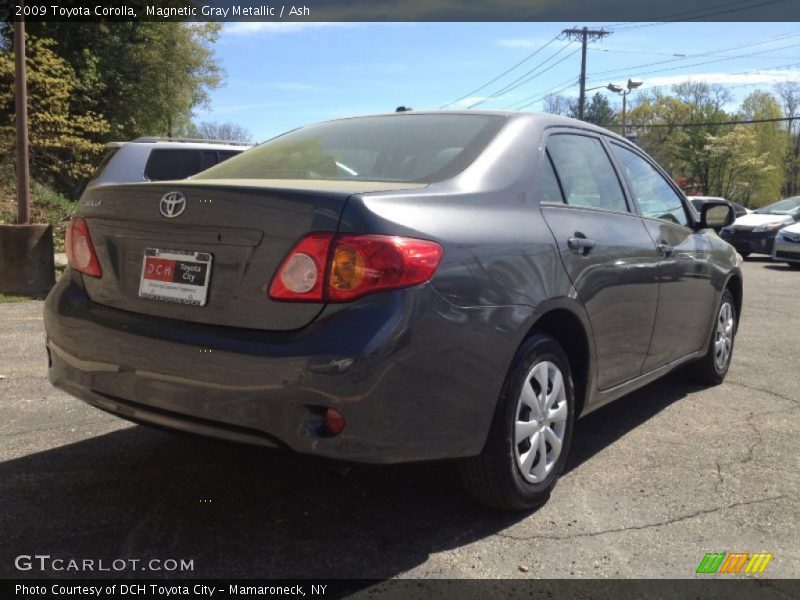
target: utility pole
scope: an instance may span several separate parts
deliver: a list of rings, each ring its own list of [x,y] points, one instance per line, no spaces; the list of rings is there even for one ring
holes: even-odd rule
[[[575,28],[563,30],[562,33],[572,40],[579,39],[582,44],[582,53],[580,83],[579,110],[579,119],[583,120],[585,107],[586,68],[587,48],[588,41],[593,41],[597,39],[601,39],[612,32],[603,29],[597,30],[591,30],[584,26],[583,28]]]
[[[17,180],[18,224],[29,224],[30,218],[29,150],[28,133],[27,98],[26,72],[25,55],[25,25],[23,20],[15,21],[14,36],[15,78],[16,131],[17,137]]]

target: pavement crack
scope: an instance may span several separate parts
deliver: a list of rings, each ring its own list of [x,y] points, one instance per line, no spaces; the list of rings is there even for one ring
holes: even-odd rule
[[[722,473],[720,461],[718,458],[715,461],[716,469],[716,473],[717,479],[714,485],[715,492],[718,494],[720,493],[720,488],[724,483],[724,477]]]
[[[734,502],[723,506],[700,510],[687,514],[657,522],[640,525],[634,525],[589,532],[581,532],[573,534],[560,536],[556,535],[543,535],[535,534],[527,536],[519,536],[503,533],[495,533],[496,536],[517,541],[528,541],[538,539],[553,540],[555,541],[594,537],[608,534],[648,529],[656,527],[672,525],[698,517],[728,510],[739,507],[776,501],[786,497],[782,494],[780,495],[745,501]]]
[[[800,400],[786,396],[770,390],[757,387],[726,379],[725,384],[736,386],[752,391],[761,392],[800,406]]]

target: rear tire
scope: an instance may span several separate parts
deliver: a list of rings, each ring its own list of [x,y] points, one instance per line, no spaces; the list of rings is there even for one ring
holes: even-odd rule
[[[464,487],[477,500],[486,505],[504,510],[527,510],[543,504],[547,499],[564,467],[569,449],[574,424],[575,402],[573,384],[568,360],[560,345],[551,336],[537,333],[527,340],[519,350],[502,390],[484,449],[479,456],[463,460],[458,466]]]
[[[795,269],[796,270],[800,269],[800,263],[794,262],[787,262],[787,264],[791,269]]]
[[[718,385],[723,381],[728,371],[732,357],[736,332],[738,327],[738,318],[734,297],[730,290],[726,289],[723,294],[715,314],[712,333],[706,355],[699,361],[689,366],[689,373],[698,382],[710,385]]]

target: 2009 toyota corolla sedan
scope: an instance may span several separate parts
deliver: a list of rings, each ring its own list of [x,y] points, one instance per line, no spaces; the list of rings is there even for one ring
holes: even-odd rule
[[[728,369],[742,303],[741,257],[713,231],[733,221],[732,209],[724,203],[706,203],[698,219],[679,189],[649,157],[625,139],[585,123],[545,114],[471,112],[396,113],[332,121],[295,130],[184,181],[108,186],[91,189],[82,197],[68,231],[69,267],[47,299],[45,313],[50,382],[95,406],[133,421],[344,460],[377,463],[456,458],[467,489],[482,502],[505,509],[525,509],[544,502],[564,466],[576,418],[685,364],[702,382],[721,383]]]

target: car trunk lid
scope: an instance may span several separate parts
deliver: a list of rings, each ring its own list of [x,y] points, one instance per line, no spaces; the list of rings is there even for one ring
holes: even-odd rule
[[[300,238],[310,232],[336,231],[345,201],[352,193],[411,187],[415,185],[360,182],[277,181],[237,181],[203,182],[181,181],[168,183],[101,186],[88,190],[80,200],[76,215],[85,218],[103,271],[102,278],[83,277],[85,288],[90,298],[97,303],[132,312],[199,323],[269,330],[291,330],[305,327],[320,313],[324,304],[275,302],[266,293],[273,276],[283,259]],[[185,253],[186,261],[173,261],[173,270],[204,271],[194,260],[210,260],[206,305],[180,303],[140,296],[145,256],[154,253],[172,260]],[[177,191],[186,199],[184,210],[169,218],[168,203],[161,200]]]

